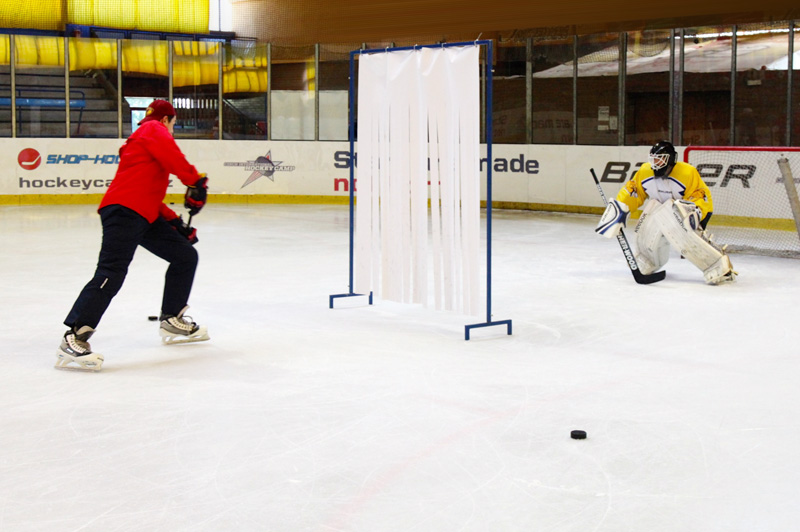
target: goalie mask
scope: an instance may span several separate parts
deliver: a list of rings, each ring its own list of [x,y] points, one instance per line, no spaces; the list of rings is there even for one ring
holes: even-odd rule
[[[666,177],[674,166],[677,160],[677,153],[672,143],[665,141],[660,141],[651,148],[648,161],[656,177]]]

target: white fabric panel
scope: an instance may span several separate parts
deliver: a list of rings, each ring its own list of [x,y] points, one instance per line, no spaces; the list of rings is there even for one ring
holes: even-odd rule
[[[389,79],[392,75],[389,54],[385,54],[383,59],[386,63],[386,77],[383,90],[386,95],[386,106],[380,109],[380,131],[379,135],[380,157],[380,186],[379,209],[381,221],[380,236],[380,251],[381,271],[380,275],[381,287],[379,293],[384,298],[390,300],[398,300],[396,293],[396,271],[393,267],[393,260],[397,254],[395,250],[396,239],[393,238],[394,224],[392,213],[394,205],[391,199],[392,186],[391,179],[391,135],[390,126],[392,101],[389,86]]]
[[[362,200],[357,203],[356,291],[363,294],[371,290],[384,299],[429,304],[429,261],[433,266],[433,299],[436,308],[477,314],[479,295],[479,268],[478,264],[480,224],[478,46],[461,48],[427,48],[361,56],[359,61],[358,165],[358,195]],[[430,193],[431,231],[428,237],[428,189]]]
[[[439,130],[440,114],[443,109],[441,96],[435,92],[431,93],[432,82],[443,67],[444,56],[436,53],[430,48],[424,48],[421,53],[420,69],[423,74],[422,92],[428,103],[428,115],[427,119],[428,137],[428,158],[430,164],[431,228],[431,248],[433,263],[433,280],[434,308],[438,310],[443,308],[442,295],[443,291],[442,282],[442,235],[441,212],[441,194],[439,185],[441,180],[439,149]]]
[[[368,293],[372,291],[378,279],[377,272],[373,272],[373,255],[380,252],[376,241],[379,228],[379,221],[377,207],[378,181],[378,148],[377,135],[380,115],[379,111],[383,104],[386,62],[378,56],[363,55],[359,60],[358,125],[359,129],[358,156],[359,163],[356,167],[357,196],[354,271],[354,293]]]
[[[454,86],[458,88],[459,105],[460,160],[459,164],[460,186],[461,240],[462,280],[461,293],[463,298],[462,307],[465,313],[475,315],[479,313],[480,298],[479,263],[480,221],[479,120],[480,96],[477,69],[479,62],[479,46],[448,49],[448,55],[454,67],[452,74]]]
[[[458,97],[448,93],[453,87],[448,83],[450,75],[450,63],[445,56],[437,83],[431,87],[431,98],[435,99],[437,107],[441,109],[439,129],[441,196],[443,284],[444,292],[444,310],[454,310],[454,294],[453,289],[455,282],[454,256],[456,251],[454,236],[455,215],[454,210],[454,186],[455,136],[457,132],[454,122],[454,112],[453,99]],[[440,53],[444,55],[443,49],[433,49],[434,53]]]
[[[444,111],[443,98],[440,89],[444,75],[444,56],[435,49],[426,48],[422,50],[422,71],[424,75],[422,91],[429,103],[428,126],[428,131],[430,170],[430,192],[433,274],[434,308],[440,311],[443,307],[444,277],[442,261],[441,199],[441,164],[439,134],[439,127],[443,119]]]
[[[409,91],[409,165],[411,196],[411,235],[412,273],[411,302],[427,304],[428,272],[428,191],[427,150],[428,138],[427,125],[428,103],[422,92],[422,54],[416,53],[414,57],[416,74],[413,78],[413,84]]]
[[[410,216],[409,136],[410,118],[410,95],[417,71],[413,51],[402,51],[388,54],[388,68],[389,130],[389,190],[385,198],[389,203],[391,222],[388,226],[383,228],[387,233],[387,240],[390,247],[384,255],[390,274],[386,298],[397,301],[410,302],[411,253]]]

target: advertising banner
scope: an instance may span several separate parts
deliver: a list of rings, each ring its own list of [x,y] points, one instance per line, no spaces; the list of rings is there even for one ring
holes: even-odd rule
[[[209,176],[210,194],[219,196],[220,201],[237,201],[236,196],[249,196],[252,201],[311,203],[319,202],[346,203],[348,199],[351,158],[348,142],[185,140],[178,140],[179,145],[189,161]],[[488,169],[492,169],[493,199],[499,207],[574,210],[602,207],[602,203],[589,170],[594,167],[607,195],[612,197],[646,159],[650,147],[619,147],[552,145],[493,145],[491,162],[486,159],[486,146],[482,147],[481,171],[482,175],[481,195],[485,201]],[[118,151],[124,141],[120,139],[30,139],[0,139],[0,199],[9,204],[14,196],[74,194],[103,194],[113,178],[118,162]],[[183,193],[185,187],[174,178],[167,193]]]

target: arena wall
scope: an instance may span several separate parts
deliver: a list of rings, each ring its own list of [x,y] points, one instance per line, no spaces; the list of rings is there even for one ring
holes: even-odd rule
[[[188,159],[201,171],[209,173],[212,201],[222,202],[301,203],[347,203],[349,199],[350,154],[348,142],[244,141],[221,141],[183,140],[178,142]],[[538,145],[494,145],[493,150],[493,198],[496,207],[574,212],[597,212],[602,204],[589,172],[590,167],[603,176],[607,193],[613,194],[647,156],[648,147],[617,147]],[[53,204],[97,202],[114,176],[121,141],[117,139],[28,139],[0,140],[0,204]],[[183,194],[183,186],[174,179],[170,186],[170,193]],[[485,200],[487,160],[481,165],[484,182],[482,194]]]

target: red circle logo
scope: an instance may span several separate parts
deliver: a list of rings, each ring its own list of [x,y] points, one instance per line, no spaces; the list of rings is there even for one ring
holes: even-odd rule
[[[36,149],[28,148],[21,151],[18,156],[18,162],[20,166],[24,169],[29,170],[33,170],[37,168],[41,163],[41,157],[40,153]]]

